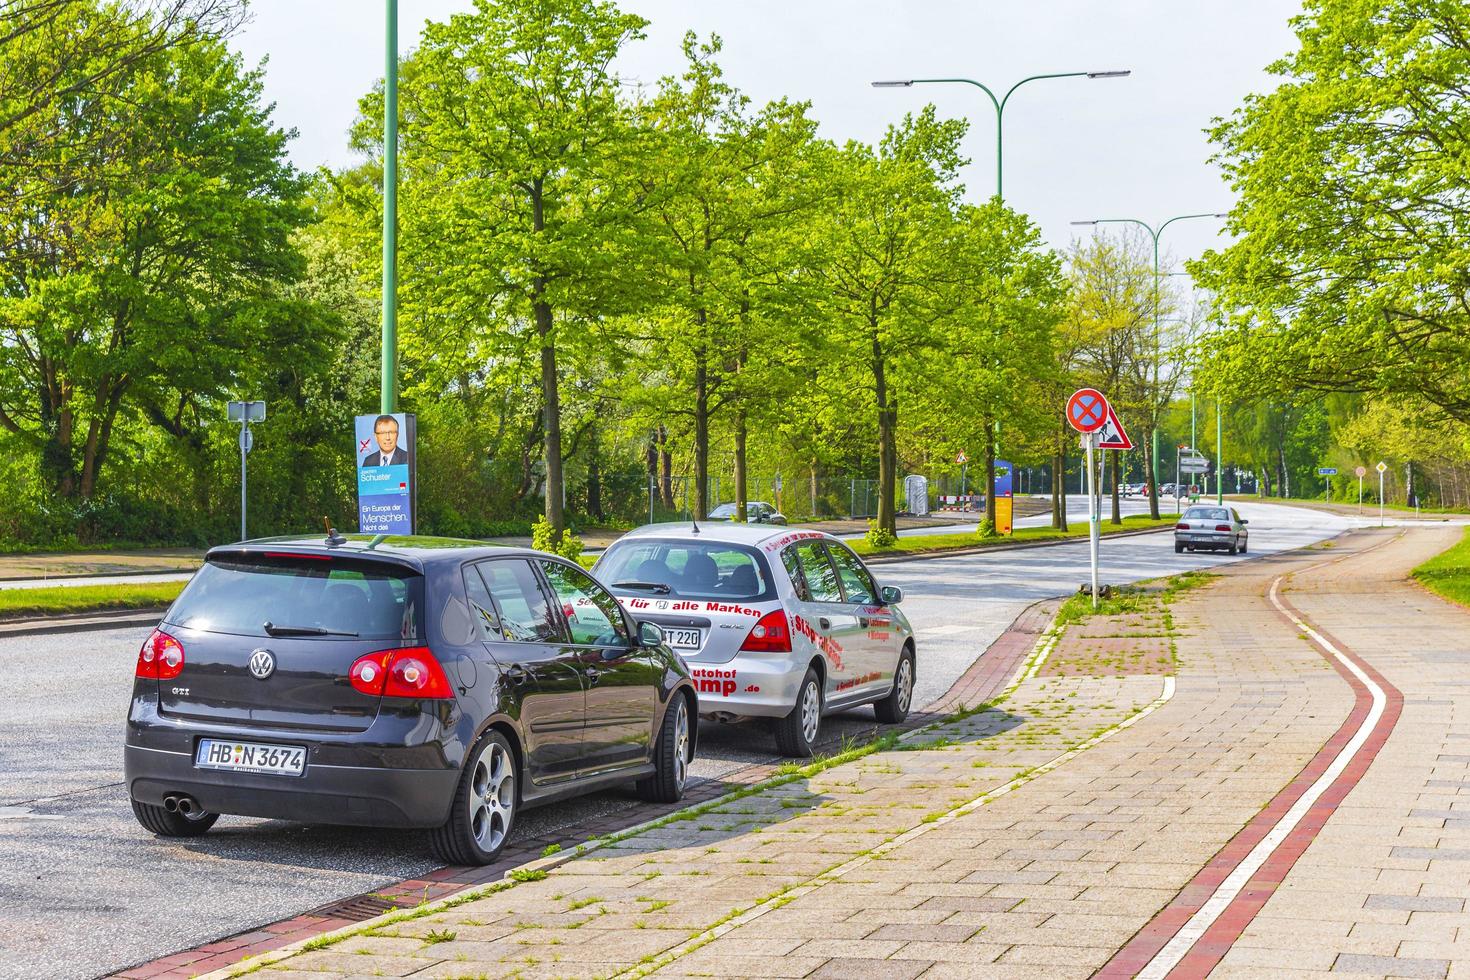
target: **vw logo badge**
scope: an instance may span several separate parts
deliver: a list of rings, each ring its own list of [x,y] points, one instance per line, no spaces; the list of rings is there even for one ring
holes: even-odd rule
[[[250,672],[255,678],[263,680],[269,677],[274,671],[276,665],[273,653],[267,649],[257,649],[252,653],[249,663]]]

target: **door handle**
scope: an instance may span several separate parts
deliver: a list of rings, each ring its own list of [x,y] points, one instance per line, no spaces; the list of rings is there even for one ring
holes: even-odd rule
[[[870,620],[866,617],[859,617],[859,626],[865,628],[870,627]]]
[[[831,627],[831,621],[826,617],[819,617],[819,625],[822,630],[829,630]]]
[[[519,685],[524,683],[528,680],[529,675],[525,668],[519,664],[513,664],[505,669],[504,673],[506,677],[511,683]]]
[[[586,676],[591,684],[595,685],[603,672],[595,667],[587,667],[585,672]]]

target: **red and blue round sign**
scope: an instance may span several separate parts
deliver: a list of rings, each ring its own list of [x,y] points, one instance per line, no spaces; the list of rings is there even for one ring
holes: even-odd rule
[[[1067,401],[1066,410],[1067,420],[1072,427],[1082,433],[1092,433],[1103,427],[1109,415],[1109,405],[1104,395],[1095,389],[1083,388],[1072,394]]]

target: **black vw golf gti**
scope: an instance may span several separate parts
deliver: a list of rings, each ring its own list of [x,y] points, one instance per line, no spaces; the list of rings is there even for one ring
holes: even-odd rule
[[[222,813],[326,823],[428,829],[436,854],[450,864],[489,863],[502,849],[520,809],[629,781],[644,798],[668,802],[681,798],[697,738],[698,702],[685,665],[664,643],[659,627],[631,620],[614,597],[581,568],[553,555],[448,539],[335,535],[327,539],[277,538],[216,547],[139,652],[126,738],[125,776],[135,814],[144,828],[164,836],[202,835]]]

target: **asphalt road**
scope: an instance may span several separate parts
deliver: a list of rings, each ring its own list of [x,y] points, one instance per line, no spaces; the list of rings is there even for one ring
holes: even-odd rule
[[[419,833],[360,830],[225,817],[208,836],[187,843],[154,839],[134,822],[122,784],[120,744],[134,658],[147,629],[0,639],[0,658],[21,693],[0,703],[0,976],[90,977],[282,918],[436,867]],[[1025,606],[1038,599],[1071,592],[1086,578],[1086,542],[1058,546],[919,560],[878,568],[880,581],[906,589],[905,611],[919,632],[919,679],[914,702],[921,706],[944,692]],[[1241,559],[1218,555],[1174,555],[1168,533],[1102,541],[1102,581],[1118,584]],[[1318,511],[1244,503],[1239,508],[1250,521],[1252,555],[1304,546],[1339,533],[1354,521]],[[693,774],[706,779],[772,757],[768,734],[752,726],[708,725]],[[634,805],[630,796],[606,793],[524,814],[518,832],[536,835]],[[870,709],[829,721],[832,738],[871,726]]]

